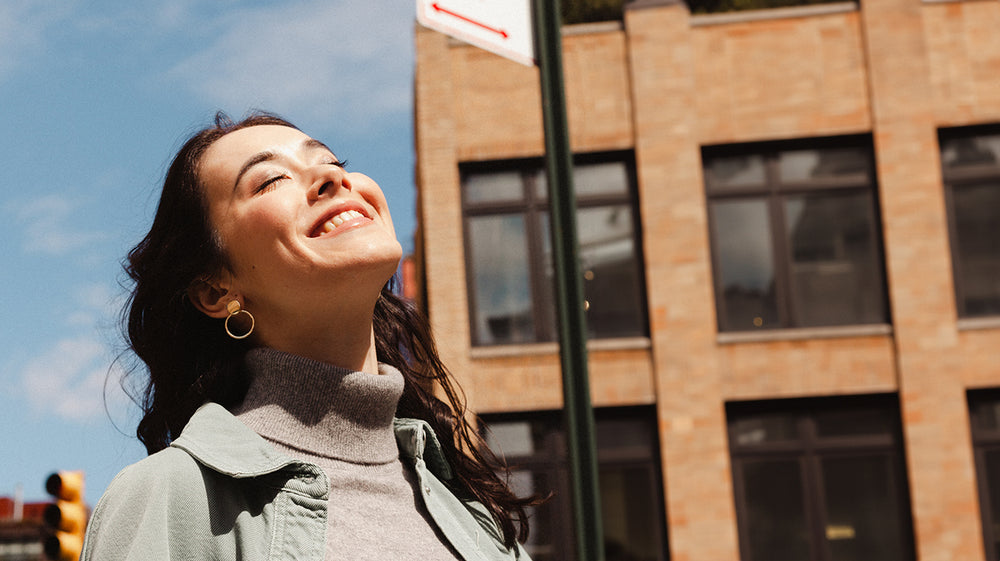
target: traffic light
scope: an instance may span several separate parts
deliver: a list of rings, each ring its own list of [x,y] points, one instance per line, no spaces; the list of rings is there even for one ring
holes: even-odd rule
[[[87,519],[87,509],[84,503],[84,475],[82,471],[64,471],[51,474],[45,484],[46,491],[56,499],[44,509],[43,519],[50,532],[45,538],[43,549],[47,559],[62,561],[77,561],[81,555]]]

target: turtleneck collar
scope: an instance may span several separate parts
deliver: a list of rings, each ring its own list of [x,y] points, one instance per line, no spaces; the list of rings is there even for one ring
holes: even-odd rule
[[[399,456],[392,425],[395,411],[404,386],[403,376],[397,369],[385,364],[379,364],[379,375],[352,371],[272,349],[259,348],[250,351],[245,358],[244,365],[251,382],[246,398],[233,412],[244,423],[267,440],[309,455],[362,464],[378,464],[395,460]]]

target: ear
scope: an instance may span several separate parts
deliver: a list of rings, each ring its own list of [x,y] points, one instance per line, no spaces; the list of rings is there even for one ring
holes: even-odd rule
[[[197,309],[210,317],[221,319],[228,316],[227,304],[236,298],[230,287],[230,280],[226,274],[223,279],[216,277],[205,279],[197,279],[190,284],[187,290],[188,298]]]

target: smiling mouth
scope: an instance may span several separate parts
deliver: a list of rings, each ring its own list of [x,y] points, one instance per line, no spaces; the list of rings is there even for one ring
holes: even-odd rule
[[[317,237],[331,232],[346,223],[359,219],[365,219],[365,215],[355,210],[347,210],[331,217],[318,226],[316,230],[313,232],[311,237]]]

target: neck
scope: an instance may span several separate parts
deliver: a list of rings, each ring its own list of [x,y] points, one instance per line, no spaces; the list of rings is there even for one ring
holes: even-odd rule
[[[364,313],[328,313],[318,312],[311,315],[290,317],[283,321],[272,320],[257,322],[260,327],[257,341],[264,346],[349,370],[374,374],[378,374],[378,367],[373,322],[373,308]]]

